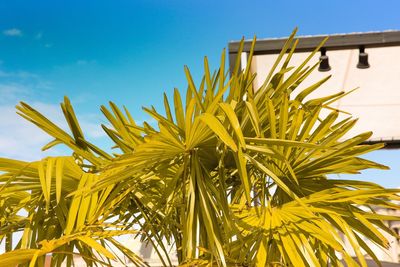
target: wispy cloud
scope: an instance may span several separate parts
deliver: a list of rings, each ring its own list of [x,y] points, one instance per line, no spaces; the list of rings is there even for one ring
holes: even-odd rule
[[[1,70],[0,71],[0,77],[6,77],[19,78],[23,79],[32,78],[39,78],[39,76],[33,73],[25,71],[8,72]]]
[[[9,28],[11,29],[4,30],[3,33],[4,35],[8,36],[21,37],[22,35],[22,31],[20,29],[16,28]]]
[[[9,71],[0,69],[0,104],[5,104],[16,103],[20,100],[27,99],[35,95],[40,97],[51,88],[51,83],[43,79],[38,75],[34,73],[26,71]]]
[[[29,91],[24,85],[16,83],[0,83],[0,96],[1,94],[0,104],[13,102],[18,101],[15,96],[26,97],[30,93]]]
[[[0,157],[14,158],[24,160],[36,160],[49,155],[71,154],[63,146],[57,147],[47,152],[42,152],[41,148],[53,139],[36,126],[17,115],[15,111],[15,104],[22,100],[30,104],[56,124],[68,132],[69,128],[64,118],[61,110],[59,104],[46,99],[46,92],[52,92],[51,82],[34,73],[23,71],[14,71],[0,70],[0,147]],[[88,139],[94,141],[100,141],[104,139],[105,135],[100,125],[103,119],[93,114],[84,113],[82,114],[77,114],[83,131]]]
[[[77,63],[77,65],[86,65],[88,62],[85,60],[78,60]]]
[[[0,118],[0,157],[4,157],[30,161],[39,159],[45,156],[65,154],[70,154],[64,146],[56,147],[44,152],[40,151],[42,147],[53,139],[53,138],[45,133],[35,125],[25,120],[16,114],[14,105],[4,105],[0,104],[0,114],[3,114]],[[57,125],[68,132],[68,126],[62,114],[62,112],[58,104],[39,102],[29,102],[32,106],[48,118]],[[101,128],[99,121],[92,115],[86,114],[78,115],[79,121],[86,138],[90,140],[98,140],[105,137],[105,133]]]
[[[82,65],[95,64],[96,62],[96,60],[91,60],[79,59],[81,60],[77,60],[76,64],[78,65]]]
[[[39,159],[41,155],[40,148],[52,139],[41,131],[34,125],[25,120],[16,114],[14,106],[8,105],[0,105],[0,112],[3,114],[0,120],[1,125],[0,130],[0,157],[14,158],[24,160],[32,160]],[[53,153],[56,151],[48,152],[49,153]]]
[[[43,35],[43,33],[42,32],[38,32],[35,36],[34,38],[37,40],[38,40],[42,39]]]

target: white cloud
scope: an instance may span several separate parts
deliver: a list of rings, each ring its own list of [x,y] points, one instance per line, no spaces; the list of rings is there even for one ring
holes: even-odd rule
[[[25,120],[16,114],[14,106],[0,106],[0,111],[2,115],[0,119],[0,157],[5,157],[23,160],[34,160],[39,158],[44,155],[40,153],[40,148],[51,140],[46,134],[41,131],[34,125]],[[52,151],[53,154],[55,151]]]
[[[14,36],[18,37],[22,36],[22,31],[20,29],[16,28],[12,28],[10,29],[4,30],[3,33],[4,35],[9,36]]]
[[[0,157],[5,157],[23,160],[36,160],[45,156],[65,154],[67,151],[65,148],[59,147],[54,148],[42,153],[41,148],[53,139],[35,125],[16,114],[16,108],[12,105],[0,105],[0,114],[3,114],[0,118]],[[59,105],[40,102],[28,103],[58,126],[69,132],[69,129],[60,109]],[[77,115],[79,121],[86,138],[93,141],[106,137],[98,121],[93,121],[87,119],[95,116],[85,115],[81,116]]]
[[[0,77],[6,77],[19,78],[23,79],[32,78],[39,78],[39,76],[35,74],[30,72],[24,71],[8,72],[0,70]]]
[[[4,84],[0,83],[0,96],[1,96],[0,100],[0,104],[3,103],[8,103],[11,101],[15,100],[15,96],[18,95],[22,97],[29,95],[29,91],[24,85],[12,83],[6,83]],[[1,72],[0,75],[1,77]]]
[[[59,104],[43,100],[46,95],[46,90],[51,91],[51,83],[43,79],[39,76],[33,73],[22,71],[6,72],[8,71],[0,71],[0,157],[4,157],[25,160],[36,160],[49,155],[63,155],[71,153],[60,145],[45,152],[41,152],[41,148],[53,139],[36,126],[16,114],[15,104],[22,100],[29,104],[61,128],[69,132],[69,128],[65,120]],[[100,126],[101,120],[97,115],[89,114],[77,114],[81,126],[86,138],[89,140],[103,143],[102,138],[106,136]]]

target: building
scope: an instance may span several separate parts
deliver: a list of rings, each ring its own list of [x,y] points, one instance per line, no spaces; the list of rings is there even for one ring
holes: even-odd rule
[[[310,61],[310,65],[320,62],[317,70],[310,74],[300,87],[305,88],[329,75],[333,75],[320,89],[312,93],[311,97],[330,95],[342,91],[347,92],[355,88],[360,88],[340,100],[334,107],[338,109],[350,112],[354,117],[358,117],[359,121],[349,135],[353,135],[372,130],[374,135],[367,141],[371,143],[380,142],[386,143],[385,149],[393,149],[400,148],[400,31],[386,31],[380,32],[357,33],[299,37],[298,45],[291,59],[291,66],[298,66],[326,37],[330,37]],[[287,38],[259,39],[255,45],[254,55],[251,66],[251,71],[258,74],[254,82],[254,89],[262,85],[267,74],[272,67],[280,52]],[[383,251],[369,242],[370,246],[376,254],[378,258],[384,262],[383,266],[400,266],[400,257],[400,245],[399,240],[384,233],[388,239],[390,244],[389,250]],[[240,42],[229,42],[229,50],[230,68],[233,69],[238,52]],[[243,51],[241,55],[241,67],[245,69],[252,41],[245,41]],[[400,212],[389,209],[378,209],[378,213],[400,216]],[[399,234],[400,222],[386,222],[390,228]],[[368,266],[377,266],[373,261],[368,261]],[[352,246],[346,241],[350,251]]]
[[[310,61],[310,66],[322,59],[318,69],[313,72],[299,87],[305,88],[327,76],[332,75],[330,79],[322,85],[322,89],[315,92],[310,96],[327,95],[343,91],[347,92],[355,88],[360,88],[339,101],[336,108],[347,111],[360,119],[352,133],[359,133],[373,130],[374,134],[369,141],[374,142],[382,141],[387,144],[386,148],[394,148],[400,146],[400,104],[400,31],[385,31],[383,32],[357,33],[298,37],[299,41],[295,52],[291,60],[291,66],[297,66],[328,36],[328,40],[322,48]],[[277,38],[275,39],[261,39],[256,42],[251,70],[258,74],[254,82],[255,88],[261,85],[276,59],[287,38]],[[229,42],[229,52],[230,66],[232,70],[238,52],[239,42]],[[246,60],[251,46],[251,41],[245,41],[241,59],[242,68],[247,64]]]

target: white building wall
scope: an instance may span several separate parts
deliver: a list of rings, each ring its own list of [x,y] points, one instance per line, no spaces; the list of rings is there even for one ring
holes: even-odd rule
[[[355,88],[359,87],[359,89],[338,101],[333,107],[350,112],[355,117],[359,118],[359,121],[351,133],[351,135],[372,130],[374,134],[371,140],[385,140],[400,139],[400,46],[388,47],[366,49],[365,52],[369,54],[370,69],[360,69],[356,68],[359,52],[358,50],[345,50],[327,51],[331,70],[326,72],[314,71],[300,86],[300,88],[305,88],[329,75],[333,76],[322,87],[311,95],[312,97],[320,96],[324,96],[342,91],[347,92]],[[252,63],[252,71],[258,73],[254,83],[256,87],[261,85],[276,59],[279,55],[273,54],[255,56]],[[302,63],[305,58],[311,53],[308,52],[294,54],[289,65],[295,67]],[[320,53],[318,52],[312,59],[308,65],[312,65],[319,60]]]

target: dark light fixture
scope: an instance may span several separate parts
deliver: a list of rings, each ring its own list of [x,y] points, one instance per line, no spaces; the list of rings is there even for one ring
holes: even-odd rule
[[[318,70],[322,72],[325,72],[331,70],[331,68],[329,64],[329,59],[327,55],[326,54],[326,48],[321,48],[321,55],[319,59],[320,59],[320,62]]]
[[[368,55],[369,54],[365,53],[365,48],[364,46],[360,46],[359,51],[359,62],[358,60],[357,68],[361,69],[365,69],[370,67],[368,60]]]

